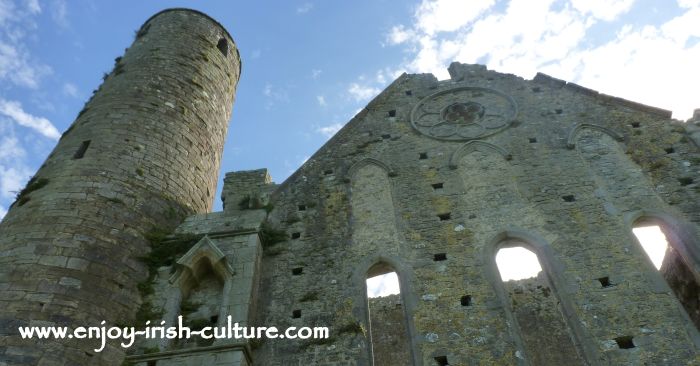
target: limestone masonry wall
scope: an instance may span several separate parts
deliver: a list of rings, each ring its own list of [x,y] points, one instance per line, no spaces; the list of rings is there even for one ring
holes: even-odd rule
[[[242,324],[279,327],[328,326],[329,339],[141,341],[129,350],[125,363],[138,366],[233,365],[516,365],[700,365],[697,305],[700,301],[700,162],[698,114],[688,123],[672,120],[668,111],[609,96],[540,73],[532,80],[488,70],[485,66],[452,63],[449,80],[439,81],[431,74],[402,75],[362,110],[284,183],[272,184],[266,169],[228,173],[223,184],[224,211],[210,213],[225,133],[241,65],[233,40],[219,24],[199,12],[177,9],[159,13],[141,27],[135,40],[0,224],[0,326],[4,333],[0,346],[0,365],[121,364],[125,354],[112,344],[101,354],[91,342],[56,341],[26,342],[13,333],[19,325],[84,325],[106,320],[111,323],[162,319],[170,326],[181,313],[192,327],[221,326],[228,315]],[[494,259],[499,248],[522,246],[534,252],[543,270],[536,279],[503,283]],[[661,271],[656,270],[631,231],[634,226],[659,224],[672,246]],[[389,272],[398,274],[400,294],[381,300],[367,298],[366,278]],[[137,258],[145,256],[151,260],[148,270]]]
[[[146,268],[138,259],[149,251],[146,238],[155,231],[171,231],[186,215],[211,211],[224,141],[240,70],[240,62],[235,44],[226,30],[208,16],[194,11],[174,9],[156,14],[137,31],[136,38],[98,88],[0,224],[0,325],[5,334],[0,347],[0,365],[92,364],[119,365],[125,351],[115,343],[102,353],[92,351],[98,343],[74,340],[22,341],[17,334],[17,325],[87,326],[101,323],[122,324],[131,322],[142,300],[136,286],[147,278]]]

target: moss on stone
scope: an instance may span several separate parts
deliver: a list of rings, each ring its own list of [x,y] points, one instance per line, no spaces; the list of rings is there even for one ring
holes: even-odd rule
[[[50,181],[46,178],[38,178],[34,177],[30,179],[25,187],[17,193],[16,197],[15,202],[19,207],[23,205],[30,200],[29,194],[46,186]]]
[[[260,235],[262,243],[264,249],[267,249],[276,244],[287,240],[287,235],[285,231],[277,228],[268,221],[264,221],[260,227]]]

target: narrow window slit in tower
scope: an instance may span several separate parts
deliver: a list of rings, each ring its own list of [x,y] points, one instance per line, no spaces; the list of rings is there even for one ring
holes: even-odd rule
[[[600,283],[603,288],[611,287],[612,285],[608,276],[607,276],[596,279],[600,282]]]
[[[84,156],[90,144],[91,140],[85,140],[87,141],[83,141],[78,149],[75,153],[73,157],[73,159],[82,159]]]
[[[466,295],[461,297],[460,302],[462,306],[471,306],[472,304],[472,299],[471,295]]]
[[[220,38],[217,44],[217,47],[224,57],[227,57],[229,49],[227,40],[224,38]]]
[[[561,198],[566,202],[572,202],[576,201],[575,196],[573,195],[566,195]]]
[[[423,153],[419,153],[419,159],[423,160],[428,158],[428,156],[426,152],[421,152]]]
[[[441,222],[442,221],[449,220],[451,217],[451,213],[448,212],[448,213],[439,214],[438,216]]]
[[[438,366],[449,366],[449,364],[446,356],[436,356],[438,357],[434,357],[434,359]]]
[[[537,139],[533,137],[532,137],[530,138],[529,139],[529,143],[536,143],[537,141]]]
[[[436,261],[443,261],[447,259],[446,254],[447,253],[435,253],[434,256],[433,260]]]
[[[292,268],[292,275],[301,275],[303,272],[303,267]]]
[[[292,317],[293,318],[301,318],[301,310],[297,309],[298,310],[293,310]]]
[[[633,341],[633,337],[631,336],[623,336],[615,338],[615,341],[620,349],[629,349],[634,348],[636,347]]]
[[[395,117],[396,115],[396,110],[391,110],[389,111],[388,112],[388,116],[391,117]]]
[[[300,232],[295,232],[291,234],[291,237],[292,239],[296,239],[300,238],[301,234]]]
[[[441,182],[437,183],[431,185],[434,190],[442,189],[443,187],[443,183]]]
[[[673,147],[669,147],[664,149],[667,154],[670,154],[675,152],[675,149]]]

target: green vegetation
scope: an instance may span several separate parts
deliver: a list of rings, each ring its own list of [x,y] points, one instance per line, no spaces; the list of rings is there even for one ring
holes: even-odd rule
[[[309,291],[311,292],[307,292],[299,301],[301,302],[305,302],[318,300],[319,296],[318,292],[316,291]]]
[[[270,203],[263,205],[259,197],[257,196],[246,195],[239,201],[238,205],[239,209],[243,210],[250,209],[265,209],[266,212],[269,213],[274,209],[274,206]]]
[[[287,240],[287,235],[285,231],[274,227],[271,223],[266,220],[261,225],[260,230],[260,234],[262,242],[263,248],[268,248],[276,244]]]
[[[151,250],[147,256],[138,259],[147,266],[149,274],[147,279],[137,285],[138,289],[143,301],[137,312],[135,321],[138,327],[142,325],[149,320],[153,321],[161,319],[164,314],[160,311],[156,311],[150,301],[145,299],[154,293],[153,285],[152,284],[160,267],[172,265],[177,257],[179,257],[185,253],[200,239],[200,235],[192,235],[192,234],[168,237],[169,232],[156,228],[145,235],[146,239],[150,242]]]
[[[39,178],[33,177],[28,181],[26,186],[21,190],[17,193],[16,197],[15,202],[18,206],[22,206],[30,200],[29,194],[32,192],[42,188],[48,184],[49,180],[46,178]]]

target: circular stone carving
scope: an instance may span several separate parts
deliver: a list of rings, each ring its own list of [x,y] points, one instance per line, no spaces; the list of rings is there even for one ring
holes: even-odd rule
[[[434,93],[420,101],[413,109],[411,113],[411,123],[414,129],[423,134],[440,140],[461,141],[476,139],[491,135],[501,131],[508,127],[517,114],[517,106],[511,97],[494,89],[478,87],[459,87]]]

